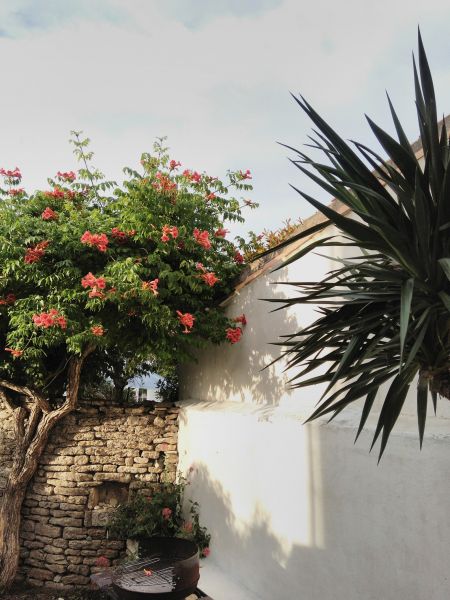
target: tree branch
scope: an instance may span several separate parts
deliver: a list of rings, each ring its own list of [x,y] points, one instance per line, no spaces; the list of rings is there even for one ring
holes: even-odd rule
[[[0,380],[0,386],[5,387],[9,389],[17,392],[28,397],[37,404],[42,412],[47,413],[51,411],[50,406],[46,398],[38,391],[34,389],[31,389],[26,386],[20,386],[6,380]]]

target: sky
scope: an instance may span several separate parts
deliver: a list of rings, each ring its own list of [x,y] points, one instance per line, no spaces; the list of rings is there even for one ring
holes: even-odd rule
[[[448,34],[450,7],[448,0],[389,0],[367,1],[295,0],[2,0],[0,7],[0,58],[2,66],[2,91],[0,95],[0,167],[20,167],[24,175],[23,184],[28,191],[46,187],[46,177],[77,167],[68,139],[72,130],[82,130],[92,141],[96,164],[109,179],[121,180],[122,166],[138,167],[141,152],[150,151],[154,138],[167,135],[172,157],[186,167],[223,177],[227,169],[251,169],[255,189],[250,197],[261,204],[259,210],[249,212],[244,230],[278,229],[287,219],[307,218],[314,211],[288,184],[327,200],[288,160],[289,153],[279,142],[302,148],[312,127],[290,95],[302,93],[328,122],[347,139],[356,139],[377,148],[363,114],[393,132],[384,90],[388,90],[411,141],[417,138],[411,56],[417,45],[417,28],[419,24],[434,77],[440,113],[450,113],[450,38]]]

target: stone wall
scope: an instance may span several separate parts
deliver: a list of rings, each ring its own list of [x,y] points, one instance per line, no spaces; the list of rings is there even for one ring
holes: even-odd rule
[[[124,546],[123,542],[107,539],[105,524],[113,507],[127,499],[129,494],[141,489],[150,491],[157,483],[175,481],[177,463],[178,408],[168,404],[153,404],[131,407],[115,406],[102,400],[83,404],[77,411],[64,419],[53,431],[35,477],[29,486],[23,509],[21,536],[22,543],[21,574],[31,584],[57,589],[64,589],[71,586],[88,584],[90,575],[97,570],[95,563],[98,556],[106,556],[114,563],[120,556]],[[6,473],[11,452],[10,424],[0,406],[0,487]]]

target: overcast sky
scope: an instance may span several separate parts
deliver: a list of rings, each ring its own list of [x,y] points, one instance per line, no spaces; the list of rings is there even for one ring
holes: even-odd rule
[[[0,51],[3,83],[0,98],[0,167],[21,167],[27,190],[46,186],[46,176],[77,167],[67,140],[71,129],[82,129],[91,138],[97,166],[110,178],[120,179],[122,166],[137,166],[141,152],[150,150],[154,137],[168,135],[172,156],[188,167],[222,176],[227,168],[252,170],[254,187],[253,199],[261,203],[260,210],[249,214],[248,229],[278,228],[286,218],[306,218],[312,211],[289,186],[289,182],[310,191],[310,184],[287,160],[287,151],[275,142],[280,141],[296,146],[305,143],[311,127],[288,93],[302,93],[344,137],[372,143],[364,112],[392,131],[384,93],[387,88],[413,142],[417,135],[410,54],[416,47],[416,27],[420,24],[435,80],[440,113],[450,112],[450,38],[448,34],[450,7],[448,0],[409,1],[319,0],[310,3],[300,0],[2,0],[0,4]]]

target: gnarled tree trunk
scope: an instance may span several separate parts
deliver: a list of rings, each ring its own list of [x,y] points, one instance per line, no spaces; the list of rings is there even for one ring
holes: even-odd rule
[[[17,385],[8,381],[0,380],[0,397],[12,413],[14,425],[14,450],[12,466],[8,476],[6,488],[0,504],[0,592],[8,589],[14,581],[19,561],[19,535],[22,505],[28,484],[35,473],[41,456],[46,446],[50,432],[58,421],[75,409],[77,402],[81,371],[84,360],[94,348],[89,346],[80,357],[74,357],[70,360],[67,375],[66,398],[59,407],[52,409],[44,395],[40,391]],[[27,399],[19,405],[11,398],[10,389],[22,395]]]

